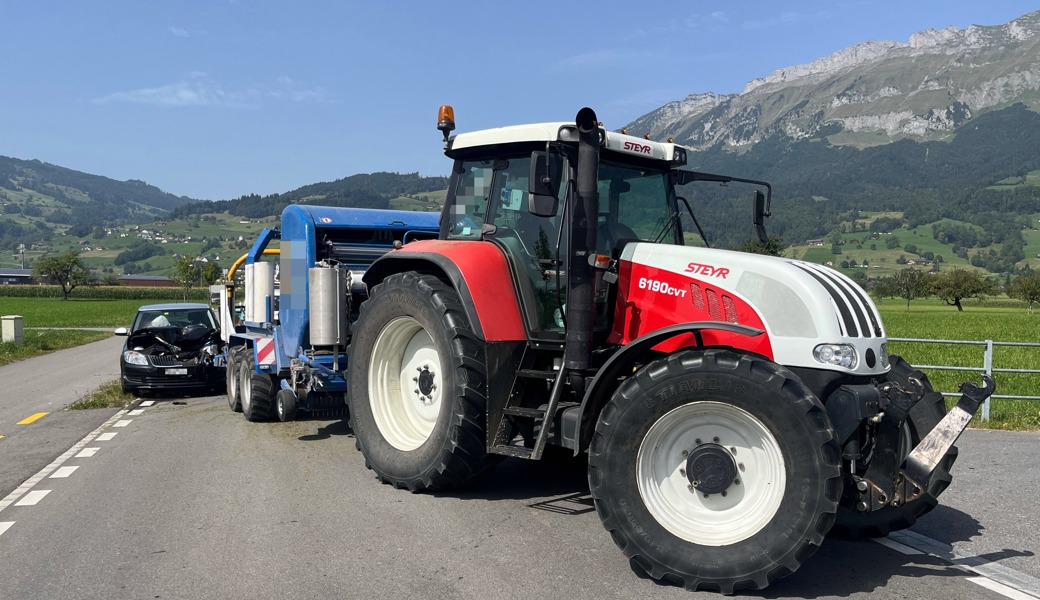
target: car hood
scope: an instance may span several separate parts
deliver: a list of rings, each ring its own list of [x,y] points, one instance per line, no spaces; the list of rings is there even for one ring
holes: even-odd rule
[[[186,354],[197,353],[206,345],[219,341],[219,331],[205,326],[195,326],[183,327],[167,326],[165,327],[151,327],[140,329],[132,333],[128,338],[126,348],[132,350],[136,349],[147,354]]]

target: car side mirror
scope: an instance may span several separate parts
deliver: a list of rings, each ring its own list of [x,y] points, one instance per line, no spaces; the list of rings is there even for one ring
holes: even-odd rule
[[[128,335],[128,329],[125,327],[119,327],[114,330],[114,334],[118,336],[124,336]]]
[[[534,151],[531,156],[531,165],[529,179],[528,211],[533,215],[541,217],[549,217],[557,214],[559,199],[557,195],[560,184],[562,159],[559,154],[542,151]]]

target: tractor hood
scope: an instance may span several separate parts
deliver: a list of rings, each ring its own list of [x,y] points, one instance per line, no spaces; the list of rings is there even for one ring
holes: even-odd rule
[[[622,285],[627,286],[630,299],[643,291],[651,302],[656,288],[673,293],[667,304],[677,322],[707,319],[744,324],[765,330],[774,360],[785,365],[836,370],[858,375],[875,375],[888,371],[886,336],[877,308],[864,290],[848,277],[826,266],[796,260],[726,250],[640,243],[626,245],[621,257]],[[822,343],[854,349],[857,358],[855,366],[825,365],[814,354]],[[704,307],[699,315],[696,307]]]

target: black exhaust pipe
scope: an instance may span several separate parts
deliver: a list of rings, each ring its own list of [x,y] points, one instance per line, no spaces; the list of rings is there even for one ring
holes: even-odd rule
[[[586,106],[577,112],[576,119],[578,134],[578,152],[576,181],[577,195],[576,202],[568,212],[570,216],[570,238],[571,250],[568,255],[567,268],[568,273],[566,318],[567,326],[564,365],[569,372],[571,383],[579,399],[584,395],[584,376],[589,366],[592,352],[594,319],[593,272],[589,259],[597,244],[597,222],[599,210],[598,185],[598,169],[600,146],[600,130],[595,112]]]

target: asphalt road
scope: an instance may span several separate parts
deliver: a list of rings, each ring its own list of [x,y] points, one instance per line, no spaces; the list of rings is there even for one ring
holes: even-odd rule
[[[340,421],[304,420],[291,423],[250,423],[228,409],[224,396],[162,399],[129,413],[98,412],[99,426],[84,420],[65,424],[80,435],[30,474],[28,485],[4,483],[0,496],[0,598],[455,598],[489,600],[504,598],[671,598],[718,597],[707,593],[694,594],[637,577],[600,524],[589,497],[583,462],[563,457],[541,462],[510,461],[473,488],[448,494],[411,494],[378,483],[355,448],[350,432]],[[953,486],[943,495],[944,505],[926,517],[908,534],[882,544],[831,539],[798,572],[763,591],[740,594],[766,598],[915,598],[933,600],[1040,597],[991,585],[979,572],[1040,594],[1036,501],[1040,486],[1034,465],[1040,452],[1040,435],[969,430],[963,438]],[[63,413],[54,413],[14,431],[32,441],[48,420]],[[8,463],[7,438],[0,440],[0,463]],[[928,548],[947,558],[917,553],[906,545]]]
[[[125,338],[114,336],[103,340],[0,367],[0,479],[0,498],[45,466],[117,411],[110,410],[68,411],[64,409],[101,385],[119,377],[118,357]],[[36,417],[35,422],[19,424]]]

